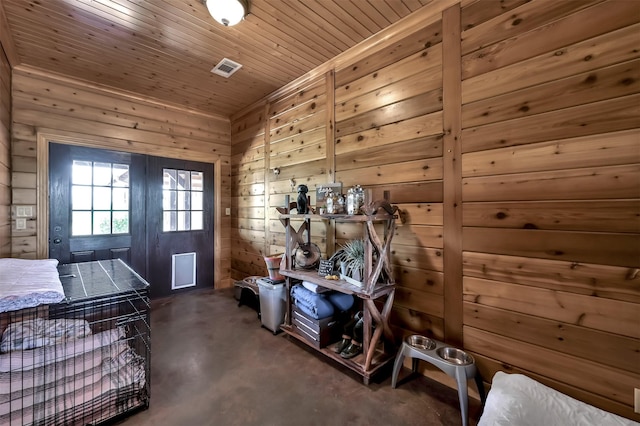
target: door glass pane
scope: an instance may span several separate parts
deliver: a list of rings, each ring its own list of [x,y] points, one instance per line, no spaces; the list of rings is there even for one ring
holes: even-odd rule
[[[195,191],[202,191],[203,189],[203,173],[201,172],[191,172],[191,189]]]
[[[130,183],[129,164],[115,164],[104,162],[97,162],[74,160],[72,166],[73,184],[71,190],[72,199],[71,203],[72,213],[72,235],[103,235],[113,233],[129,233]],[[117,214],[112,217],[112,210],[116,210]]]
[[[189,230],[190,228],[190,212],[180,211],[177,212],[178,216],[178,230],[180,231]]]
[[[191,214],[191,230],[202,230],[203,228],[203,212],[201,211],[192,211]]]
[[[84,161],[74,160],[72,164],[72,184],[92,185],[92,161]]]
[[[203,193],[201,192],[192,192],[191,195],[191,209],[194,210],[203,210]]]
[[[177,212],[173,211],[167,211],[163,212],[163,230],[164,232],[175,231],[177,230]]]
[[[93,185],[105,185],[109,186],[112,184],[111,163],[106,163],[94,162],[94,180]]]
[[[178,194],[178,202],[177,209],[180,210],[190,210],[190,197],[191,193],[188,191],[179,191]]]
[[[111,233],[111,211],[93,211],[93,235],[102,235]]]
[[[203,229],[203,219],[204,215],[203,208],[203,185],[204,173],[195,171],[163,169],[164,182],[163,201],[163,227],[164,231],[186,231],[196,229]],[[175,179],[175,192],[171,184]]]
[[[114,210],[129,210],[129,188],[114,188],[113,191],[113,206],[112,206]]]
[[[164,190],[163,193],[163,210],[176,210],[177,208],[177,192],[175,191]]]
[[[186,171],[180,170],[178,172],[178,188],[181,189],[188,190],[191,188],[190,177],[190,173]]]
[[[113,211],[112,228],[112,234],[124,234],[129,233],[129,215],[128,211]]]
[[[113,164],[113,187],[129,187],[129,165],[123,164]]]
[[[163,172],[163,189],[176,189],[176,187],[177,171],[173,169],[164,169]]]
[[[87,235],[91,235],[91,211],[73,211],[72,214],[72,235],[75,236]]]
[[[111,188],[107,187],[94,187],[94,197],[93,208],[97,210],[111,210]]]
[[[72,188],[71,202],[72,204],[72,210],[91,210],[91,186],[83,186],[73,185]]]

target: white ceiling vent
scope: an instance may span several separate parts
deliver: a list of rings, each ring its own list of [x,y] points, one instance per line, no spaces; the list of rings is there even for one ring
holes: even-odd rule
[[[223,58],[211,71],[213,73],[222,76],[226,78],[230,77],[230,76],[242,67],[242,65],[227,58]]]

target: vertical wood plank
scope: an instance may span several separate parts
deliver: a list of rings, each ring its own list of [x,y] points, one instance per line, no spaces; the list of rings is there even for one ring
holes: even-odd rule
[[[326,157],[327,183],[334,183],[336,174],[335,141],[335,72],[332,70],[325,74],[327,103],[326,108],[326,122],[325,126],[326,136]],[[332,221],[327,221],[326,240],[325,252],[327,257],[335,251],[335,223]]]
[[[443,11],[443,110],[444,139],[443,160],[444,194],[443,220],[444,258],[444,308],[445,340],[454,345],[462,346],[463,339],[462,270],[462,199],[461,138],[461,13],[459,3]]]
[[[327,119],[325,127],[326,135],[326,156],[327,178],[329,184],[335,182],[335,166],[336,168],[334,136],[335,126],[335,75],[334,71],[330,71],[325,74],[326,84],[326,94],[327,98],[326,115]]]
[[[39,134],[37,142],[37,151],[36,151],[38,167],[37,172],[37,220],[36,225],[37,229],[36,248],[36,255],[38,259],[45,259],[49,257],[48,249],[49,239],[49,204],[48,200],[49,180],[49,139],[43,134]]]
[[[271,103],[265,103],[263,118],[264,138],[264,214],[265,218],[264,229],[265,236],[264,240],[263,251],[264,255],[270,255],[270,249],[271,233],[268,224],[273,214],[271,211],[270,185],[272,172],[270,163],[271,153],[270,142],[271,124],[270,115]]]
[[[9,257],[11,254],[11,241],[12,225],[10,209],[11,209],[11,164],[10,160],[11,152],[11,111],[12,95],[10,90],[11,86],[11,72],[9,59],[5,56],[3,48],[5,41],[0,33],[0,73],[0,257]],[[2,15],[2,8],[0,4],[0,15]],[[3,23],[0,27],[4,28]]]

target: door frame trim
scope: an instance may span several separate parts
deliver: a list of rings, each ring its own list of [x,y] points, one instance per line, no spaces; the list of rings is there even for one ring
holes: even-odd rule
[[[36,157],[37,167],[36,180],[37,184],[36,193],[37,231],[36,242],[36,256],[40,259],[48,259],[49,247],[49,147],[49,142],[116,151],[158,156],[157,152],[145,151],[128,146],[127,141],[123,140],[63,131],[57,132],[43,132],[37,131]],[[221,288],[222,284],[220,271],[221,263],[220,259],[222,243],[221,238],[222,233],[220,228],[222,219],[221,206],[222,183],[221,168],[221,160],[218,154],[209,158],[202,158],[204,153],[195,153],[191,155],[185,155],[181,158],[161,154],[167,158],[172,158],[186,160],[190,160],[208,163],[212,163],[214,167],[214,206],[213,229],[213,254],[214,288]]]

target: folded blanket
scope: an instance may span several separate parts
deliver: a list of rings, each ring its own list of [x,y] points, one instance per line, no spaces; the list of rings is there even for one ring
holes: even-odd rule
[[[98,424],[117,415],[127,412],[136,407],[140,407],[149,402],[148,395],[145,389],[138,389],[136,385],[130,385],[125,388],[112,389],[104,393],[97,397],[50,415],[43,417],[40,414],[37,418],[31,414],[35,421],[32,425],[60,426]],[[22,413],[19,411],[10,415],[0,417],[0,425],[15,419],[19,425]]]
[[[331,290],[327,288],[320,286],[317,284],[306,281],[302,281],[302,285],[309,290],[315,293],[323,293],[330,292]]]
[[[326,295],[327,299],[334,305],[336,309],[343,312],[347,311],[353,307],[355,301],[353,295],[337,292],[333,292]]]
[[[102,368],[103,360],[119,357],[125,350],[130,349],[126,341],[120,340],[112,344],[79,355],[69,359],[29,370],[0,373],[0,404],[10,400],[19,398],[30,393],[36,389],[43,387],[50,387],[61,381],[68,380],[98,367]],[[103,374],[112,372],[108,371]]]
[[[335,310],[333,305],[322,295],[313,292],[300,285],[294,285],[291,290],[291,295],[294,300],[294,303],[303,311],[315,319],[322,319],[333,315]]]
[[[0,405],[0,425],[8,419],[15,420],[19,414],[24,425],[33,421],[39,424],[51,424],[40,420],[55,415],[67,408],[71,408],[91,402],[94,398],[111,391],[117,391],[123,397],[127,398],[144,387],[146,382],[145,369],[145,360],[137,354],[123,342],[116,342],[112,346],[122,346],[126,349],[113,357],[105,358],[102,363],[91,369],[77,374],[64,380],[58,380],[47,386],[40,386],[30,391],[24,393],[18,393],[15,398]],[[68,418],[58,424],[84,424],[89,422],[75,422]],[[90,407],[90,414],[94,407]],[[81,412],[77,414],[87,414]]]
[[[43,304],[50,304],[57,303],[63,300],[65,296],[61,282],[59,278],[57,269],[58,261],[54,259],[33,260],[12,258],[2,258],[0,262],[0,312],[12,311],[37,306]]]
[[[78,420],[82,418],[82,412],[74,412],[77,407],[89,403],[86,407],[93,411],[92,401],[105,397],[112,392],[116,392],[119,398],[126,400],[132,397],[144,387],[145,382],[131,383],[127,386],[121,387],[118,383],[122,378],[114,378],[112,374],[107,374],[98,381],[80,388],[76,388],[67,393],[30,405],[18,405],[16,409],[0,417],[0,424],[58,424],[62,425],[79,424]],[[120,370],[133,369],[125,375],[130,379],[144,377],[143,363],[138,365],[122,366]],[[74,417],[60,419],[58,414],[67,410],[73,410]],[[53,418],[57,419],[55,421],[45,420]],[[81,424],[90,423],[86,421]]]
[[[16,350],[27,350],[58,343],[63,343],[70,340],[81,338],[91,335],[91,330],[87,321],[80,319],[58,319],[48,320],[40,318],[12,323],[7,327],[3,333],[0,343],[0,351],[3,353]]]
[[[13,392],[10,399],[0,404],[0,416],[2,416],[23,408],[33,406],[44,401],[52,400],[67,393],[72,392],[76,389],[80,389],[88,385],[93,385],[101,380],[105,375],[102,364],[91,369],[77,374],[77,375],[64,379],[60,379],[46,386],[39,386],[35,388],[24,389],[19,392]]]
[[[73,340],[69,342],[56,345],[46,346],[27,351],[15,351],[0,355],[0,372],[23,371],[62,361],[99,348],[110,344],[125,337],[125,332],[122,326],[102,332],[80,339]]]

